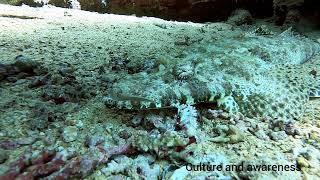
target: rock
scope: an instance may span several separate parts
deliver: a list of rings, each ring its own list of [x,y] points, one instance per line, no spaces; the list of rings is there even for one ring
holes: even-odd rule
[[[36,129],[41,131],[47,128],[49,124],[49,121],[51,117],[52,112],[50,110],[47,106],[47,104],[40,103],[36,103],[33,108],[32,114],[33,112],[33,117],[29,125],[30,125],[30,129],[35,130],[37,130]]]
[[[4,149],[5,150],[13,150],[22,146],[16,141],[11,139],[12,140],[4,140],[0,141],[0,150]]]
[[[190,44],[190,37],[185,35],[184,36],[180,36],[176,37],[175,41],[174,42],[175,45],[178,46],[189,46]]]
[[[18,144],[23,145],[30,145],[34,143],[37,139],[36,137],[26,137],[24,138],[19,138],[17,141]]]
[[[85,145],[88,147],[92,147],[96,146],[105,142],[105,137],[104,139],[103,135],[99,134],[95,135],[86,137]]]
[[[144,118],[140,115],[135,115],[132,119],[131,121],[133,126],[135,127],[140,125],[142,123],[143,119]]]
[[[237,127],[238,126],[232,125],[228,125],[230,126],[224,125],[217,125],[217,127],[216,127],[220,134],[219,136],[211,138],[210,139],[211,142],[220,143],[232,143],[232,144],[240,142],[244,140],[244,137],[242,133]]]
[[[299,10],[297,9],[291,9],[293,10],[289,10],[286,17],[284,24],[295,24],[299,22],[301,18],[301,15]]]
[[[230,116],[227,112],[223,112],[220,114],[220,118],[225,119],[229,119],[230,117]]]
[[[112,70],[115,71],[127,70],[128,63],[131,61],[126,57],[116,56],[111,56],[111,63],[110,65]]]
[[[48,75],[44,76],[39,76],[34,79],[33,80],[29,85],[28,87],[31,88],[35,88],[46,85],[49,81],[49,79]]]
[[[267,134],[261,129],[259,130],[254,133],[256,137],[262,140],[269,140],[269,136],[267,136]]]
[[[287,133],[286,135],[285,131],[280,131],[276,132],[271,132],[269,135],[272,140],[276,141],[283,140],[287,138]]]
[[[301,133],[298,128],[297,128],[293,122],[289,122],[285,124],[285,129],[284,129],[287,135],[291,135],[293,136],[297,135],[301,135]]]
[[[8,152],[4,150],[2,150],[0,148],[0,164],[4,163],[9,157]]]
[[[130,132],[129,132],[126,130],[121,130],[119,133],[119,137],[121,137],[123,139],[127,139],[131,136]]]
[[[285,130],[286,124],[283,120],[279,120],[275,119],[273,120],[271,120],[269,126],[269,128],[273,130],[274,131],[280,131]],[[292,123],[287,123],[289,128],[291,125],[292,127]]]
[[[309,136],[309,139],[312,140],[317,141],[315,142],[320,142],[320,136],[318,132],[314,131],[312,131]]]
[[[297,14],[296,10],[300,8],[301,8],[302,4],[303,6],[304,0],[274,0],[273,3],[274,8],[274,12],[275,20],[278,25],[283,25],[286,21],[290,21],[296,18],[299,13]],[[289,14],[287,13],[290,12]],[[295,11],[292,11],[293,10]]]
[[[67,76],[68,74],[72,74],[74,71],[73,67],[69,64],[65,63],[63,63],[59,65],[59,74],[61,74],[63,76]]]
[[[237,9],[237,11],[236,9],[228,19],[227,23],[234,25],[238,25],[237,26],[245,24],[249,24],[249,25],[253,23],[253,19],[249,11],[247,10],[241,9]]]
[[[242,132],[240,132],[240,131],[235,125],[231,125],[230,124],[229,129],[227,133],[229,134],[230,139],[230,143],[237,143],[243,141],[244,138]]]
[[[62,136],[64,141],[68,143],[69,142],[75,141],[77,139],[78,133],[78,129],[76,127],[72,126],[68,126],[64,128],[63,131]]]
[[[208,116],[209,119],[214,119],[219,117],[223,112],[223,110],[215,110],[209,109],[208,112],[209,113]]]
[[[141,72],[145,72],[149,73],[154,71],[159,67],[160,63],[159,61],[153,58],[148,58],[141,61],[139,62],[135,61],[130,61],[127,65],[129,75],[130,74],[138,73]]]
[[[18,55],[15,59],[17,61],[13,64],[22,72],[31,73],[33,73],[33,71],[37,65],[38,64],[34,61],[33,61],[28,57],[22,55]]]
[[[297,164],[301,167],[305,167],[306,168],[310,166],[309,162],[303,157],[298,157],[297,160]]]

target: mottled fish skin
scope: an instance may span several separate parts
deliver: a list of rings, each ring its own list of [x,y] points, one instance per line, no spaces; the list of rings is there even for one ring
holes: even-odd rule
[[[249,117],[268,116],[268,117],[288,119],[299,118],[304,112],[304,105],[308,100],[310,94],[318,92],[320,88],[320,58],[314,58],[320,51],[320,44],[307,38],[286,31],[279,35],[263,36],[255,34],[244,35],[239,41],[239,34],[233,35],[222,33],[220,39],[214,41],[210,40],[205,40],[195,45],[190,46],[190,50],[186,52],[189,56],[180,60],[155,73],[140,72],[135,74],[128,74],[113,85],[105,99],[105,104],[109,107],[124,109],[141,109],[171,107],[177,107],[182,104],[192,105],[203,102],[217,103],[221,108],[233,113],[240,112]]]

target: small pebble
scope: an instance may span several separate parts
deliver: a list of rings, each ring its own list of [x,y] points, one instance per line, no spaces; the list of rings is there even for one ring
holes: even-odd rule
[[[22,55],[18,55],[15,59],[17,61],[13,64],[22,72],[33,72],[33,71],[36,66],[36,62],[31,60],[30,58]]]
[[[320,121],[317,122],[317,127],[320,128]]]
[[[309,162],[303,157],[298,157],[297,162],[297,164],[301,167],[305,167],[306,168],[310,166]]]
[[[191,37],[185,36],[181,36],[177,37],[174,43],[175,45],[182,46],[189,46],[190,44],[190,40],[189,42],[190,38]]]
[[[256,137],[262,140],[269,140],[270,139],[268,135],[267,137],[267,134],[261,129],[259,130],[254,133]]]
[[[40,132],[39,134],[40,136],[44,136],[46,134],[44,132]]]
[[[34,143],[37,139],[36,137],[26,137],[24,138],[19,138],[17,141],[18,144],[23,145],[29,145]]]
[[[288,135],[284,132],[286,131],[280,131],[276,132],[271,132],[270,135],[269,135],[272,140],[277,141],[286,139]]]
[[[310,134],[310,139],[315,140],[315,141],[320,142],[320,138],[318,133],[314,131],[313,130]]]
[[[124,139],[128,139],[131,135],[127,130],[123,130],[119,132],[119,137],[123,138]]]
[[[134,126],[136,126],[140,125],[143,119],[140,115],[137,115],[133,117],[131,121]]]
[[[76,140],[78,135],[78,129],[76,127],[72,126],[68,126],[64,128],[63,131],[62,136],[64,141],[67,142],[71,142]]]
[[[103,135],[92,135],[94,136],[89,136],[86,138],[85,145],[88,147],[92,147],[97,146],[97,145],[102,143],[105,142],[105,138],[103,137],[101,136]]]
[[[67,76],[65,75],[70,74],[74,71],[70,64],[62,63],[64,64],[60,64],[59,71],[59,73],[63,76]]]
[[[221,118],[224,119],[229,119],[230,117],[228,113],[226,112],[222,112],[220,115]]]
[[[76,124],[75,124],[77,128],[82,129],[84,125],[82,121],[80,120],[78,120]]]

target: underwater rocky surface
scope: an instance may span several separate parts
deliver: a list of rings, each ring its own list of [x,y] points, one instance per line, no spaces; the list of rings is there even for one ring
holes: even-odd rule
[[[79,9],[93,12],[121,14],[129,15],[134,14],[138,16],[150,16],[157,17],[169,20],[189,21],[198,22],[209,22],[221,20],[226,20],[232,12],[239,8],[248,10],[255,17],[273,17],[275,23],[279,25],[297,23],[302,18],[308,19],[320,24],[320,1],[316,0],[234,0],[0,0],[0,3],[20,6],[20,5],[24,4],[35,7],[47,6],[45,5],[67,8]]]
[[[247,13],[243,18],[230,17],[227,23],[211,23],[201,24],[166,21],[154,18],[139,18],[132,16],[106,15],[58,8],[31,8],[0,5],[0,179],[30,178],[141,179],[283,179],[287,177],[291,179],[320,178],[320,101],[318,97],[320,68],[319,45],[320,32],[314,30],[304,34],[292,28],[283,29],[267,22],[254,21]],[[230,165],[292,165],[295,170],[240,170],[226,171],[225,166]],[[220,171],[188,171],[187,166],[196,165],[208,163],[225,167]]]

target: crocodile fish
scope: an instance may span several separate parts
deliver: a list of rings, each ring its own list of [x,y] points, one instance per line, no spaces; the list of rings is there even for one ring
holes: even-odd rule
[[[146,109],[170,107],[178,107],[182,105],[195,105],[201,103],[215,103],[218,107],[227,111],[232,114],[241,113],[248,117],[265,117],[289,119],[297,119],[302,116],[305,110],[305,103],[309,101],[309,96],[318,92],[320,88],[320,59],[318,55],[320,51],[320,44],[306,37],[296,34],[289,29],[283,33],[275,34],[260,33],[256,30],[251,32],[231,31],[222,31],[211,39],[204,39],[197,43],[190,45],[181,58],[172,60],[166,65],[159,64],[155,71],[147,72],[127,73],[114,83],[103,100],[108,107],[123,109]]]

